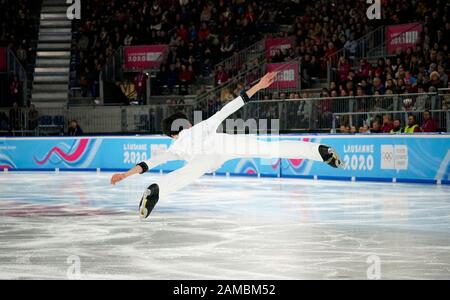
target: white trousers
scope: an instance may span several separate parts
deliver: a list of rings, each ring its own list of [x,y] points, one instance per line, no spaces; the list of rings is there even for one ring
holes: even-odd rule
[[[207,172],[211,172],[219,167],[229,160],[239,158],[272,158],[295,159],[305,159],[317,161],[323,161],[318,149],[320,144],[295,140],[281,141],[276,140],[270,141],[265,141],[255,136],[243,135],[217,134],[214,145],[209,149],[205,149],[204,153],[199,153],[183,167],[164,176],[156,182],[159,186],[161,199],[169,194],[181,189],[190,184]]]

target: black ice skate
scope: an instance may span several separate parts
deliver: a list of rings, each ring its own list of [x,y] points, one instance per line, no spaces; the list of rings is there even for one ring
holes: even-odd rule
[[[319,148],[319,152],[323,159],[323,161],[329,165],[334,168],[344,168],[344,164],[343,163],[339,157],[336,151],[332,148],[324,145],[320,145]]]
[[[159,186],[156,184],[151,184],[144,193],[141,200],[139,207],[139,213],[140,217],[144,219],[148,217],[154,208],[157,203],[159,199]]]

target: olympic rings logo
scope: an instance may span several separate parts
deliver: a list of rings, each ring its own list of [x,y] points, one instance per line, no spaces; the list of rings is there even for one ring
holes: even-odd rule
[[[393,153],[391,152],[382,152],[382,155],[383,159],[389,161],[393,159]]]

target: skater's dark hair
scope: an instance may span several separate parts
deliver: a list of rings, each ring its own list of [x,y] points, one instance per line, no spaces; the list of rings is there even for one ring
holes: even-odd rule
[[[182,112],[178,112],[163,120],[161,125],[163,133],[168,136],[171,137],[179,134],[179,132],[186,128],[190,124],[188,119],[186,115]]]

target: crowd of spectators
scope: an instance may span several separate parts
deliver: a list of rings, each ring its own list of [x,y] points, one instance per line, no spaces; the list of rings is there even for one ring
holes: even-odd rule
[[[14,102],[8,113],[0,112],[0,131],[8,132],[19,131],[31,131],[35,130],[38,126],[39,122],[39,113],[34,105],[29,100],[24,108],[19,106],[18,102]]]
[[[33,65],[36,52],[33,41],[37,40],[38,32],[38,25],[40,6],[40,1],[28,0],[0,0],[0,48],[9,48],[25,70],[30,73],[33,71]],[[13,73],[5,73],[0,77],[0,81],[4,81],[0,85],[0,106],[11,106],[15,102],[23,104],[20,97],[24,90],[23,82]],[[5,56],[4,61],[8,61]]]
[[[287,31],[271,34],[267,37],[294,37],[293,47],[288,47],[276,50],[267,60],[251,62],[250,67],[266,62],[271,63],[294,61],[301,61],[301,77],[302,89],[309,88],[319,79],[326,77],[328,60],[335,59],[335,52],[345,47],[347,55],[351,57],[358,50],[356,40],[382,25],[423,21],[432,8],[438,11],[439,3],[434,6],[426,1],[420,0],[415,4],[405,0],[399,1],[383,1],[382,20],[369,20],[366,15],[368,4],[364,1],[347,0],[335,1],[320,0],[315,2],[303,1],[292,2],[285,7],[290,10],[292,17]],[[339,75],[338,80],[322,93],[322,97],[331,97],[361,95],[369,95],[357,86],[361,82],[362,88],[373,89],[373,84],[376,67],[365,60],[362,61],[360,70],[352,70],[352,66],[347,57],[341,57],[339,64]],[[246,65],[239,65],[228,71],[219,66],[215,74],[215,86],[226,83],[236,73],[234,68],[246,68]],[[232,88],[224,88],[219,95],[214,96],[222,102],[237,95]],[[255,79],[240,78],[244,87]],[[374,83],[376,87],[380,89],[380,80],[376,79]],[[323,111],[329,119],[331,111]],[[399,69],[395,69],[390,73],[396,74]],[[275,100],[277,94],[268,97]],[[413,13],[417,7],[418,14]],[[379,61],[382,66],[387,63]],[[331,120],[326,121],[331,124]]]
[[[338,132],[346,134],[365,133],[379,134],[384,133],[384,134],[413,133],[428,133],[437,132],[439,128],[436,120],[432,118],[432,114],[428,109],[421,114],[422,121],[419,123],[415,114],[408,114],[406,122],[402,122],[402,118],[399,117],[393,118],[391,114],[385,114],[381,117],[375,117],[370,126],[366,123],[361,126],[345,124],[341,125]]]
[[[338,79],[335,83],[338,96],[356,94],[358,83],[366,84],[368,90],[374,89],[375,77],[379,77],[385,86],[389,78],[400,91],[407,88],[407,82],[399,83],[397,75],[407,71],[405,66],[420,60],[419,54],[428,58],[431,50],[435,49],[435,40],[440,45],[446,41],[446,28],[448,7],[444,1],[430,3],[424,0],[412,1],[383,1],[382,20],[369,20],[366,15],[368,4],[364,1],[347,0],[337,1],[283,1],[272,3],[267,1],[221,0],[217,4],[206,0],[194,1],[190,0],[176,1],[143,0],[135,1],[116,0],[107,2],[96,0],[84,4],[79,30],[78,42],[75,46],[78,54],[77,63],[78,81],[87,95],[98,96],[98,73],[119,46],[162,43],[170,45],[167,60],[161,67],[153,84],[152,94],[163,93],[162,87],[168,87],[168,94],[180,94],[193,93],[189,88],[196,79],[213,74],[215,85],[225,84],[234,73],[220,67],[213,71],[213,66],[242,48],[260,39],[266,31],[273,31],[273,24],[287,24],[289,29],[274,36],[293,36],[295,40],[294,47],[275,51],[267,62],[282,62],[297,58],[301,60],[303,88],[310,87],[313,78],[325,77],[327,61],[339,49],[346,48],[349,56],[356,51],[356,40],[381,25],[419,21],[426,22],[423,40],[428,42],[428,48],[411,49],[404,53],[397,53],[401,58],[402,69],[397,58],[379,62],[380,66],[369,67],[368,61],[362,61],[360,70],[352,70],[350,62],[343,56],[339,61]],[[354,83],[352,89],[348,89],[346,83],[349,79]],[[436,31],[436,22],[444,26]],[[403,80],[412,74],[405,74]]]
[[[393,55],[385,59],[381,57],[375,65],[365,59],[360,60],[358,69],[352,68],[352,61],[347,57],[339,57],[336,82],[332,82],[325,94],[337,96],[351,96],[386,95],[437,92],[438,88],[449,88],[448,75],[450,71],[450,4],[443,1],[437,1],[433,3],[426,1],[418,1],[412,12],[423,24],[423,31],[416,45],[407,49],[397,49]],[[432,108],[430,103],[423,103],[419,98],[419,102],[408,103],[404,109],[423,110]],[[440,104],[432,109],[441,108]]]
[[[424,95],[407,95],[419,93],[436,93],[440,88],[450,88],[448,76],[450,72],[450,4],[445,1],[430,2],[420,0],[415,3],[408,2],[400,3],[391,2],[394,9],[388,3],[384,3],[383,17],[389,16],[388,20],[392,23],[408,23],[416,20],[423,24],[423,30],[416,45],[407,49],[396,49],[395,53],[385,59],[381,58],[376,62],[371,62],[366,59],[360,59],[358,68],[352,68],[355,64],[351,51],[338,58],[336,80],[332,82],[329,87],[322,90],[320,97],[327,98],[318,102],[317,117],[323,123],[331,125],[333,112],[366,112],[396,110],[409,112],[448,108],[447,97],[441,97],[442,101],[430,101],[434,98]],[[365,120],[357,117],[356,128],[346,125],[341,125],[341,129],[345,132],[378,132],[377,126],[384,123],[380,120]],[[342,40],[339,46],[347,48],[350,42]],[[310,70],[320,70],[320,62]],[[346,124],[349,118],[342,118],[339,123]],[[331,99],[336,97],[351,97],[342,99]],[[328,57],[325,53],[323,60]],[[358,99],[352,99],[356,95]],[[364,123],[371,123],[370,126]]]
[[[157,87],[168,86],[171,92],[177,92],[174,87],[181,86],[179,91],[186,92],[186,88],[200,76],[209,76],[214,65],[238,50],[258,40],[271,24],[273,12],[270,8],[277,4],[268,1],[222,0],[218,1],[202,0],[171,0],[167,1],[153,0],[122,0],[106,1],[94,0],[83,3],[82,18],[78,23],[78,43],[74,45],[77,55],[76,64],[77,78],[84,90],[95,97],[99,89],[95,87],[99,72],[118,47],[126,45],[155,44],[169,44],[169,52],[166,62],[162,65],[157,78]],[[157,89],[156,93],[162,92]]]
[[[40,8],[40,1],[30,0],[0,0],[0,47],[10,47],[14,52],[18,59],[26,69],[28,64],[33,62],[35,55],[36,49],[33,48],[31,42],[37,38],[37,25]]]
[[[325,0],[317,1],[291,1],[285,4],[285,10],[289,12],[288,22],[285,30],[265,35],[269,38],[293,38],[293,47],[285,47],[271,51],[270,56],[261,58],[245,64],[235,64],[223,77],[228,78],[248,67],[252,67],[265,63],[281,63],[295,60],[301,62],[301,79],[303,88],[309,88],[315,79],[323,78],[326,74],[327,59],[338,50],[361,37],[378,26],[379,22],[369,20],[366,16],[367,5],[364,1],[346,0],[336,2]],[[217,74],[225,73],[220,67],[216,72],[215,84],[220,85],[227,81],[217,80]]]

